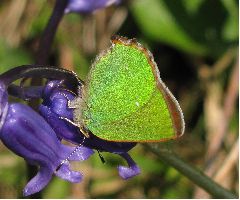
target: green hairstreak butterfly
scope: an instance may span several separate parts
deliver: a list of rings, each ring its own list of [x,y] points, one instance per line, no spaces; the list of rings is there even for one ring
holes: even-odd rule
[[[165,85],[161,79],[159,71],[151,53],[134,39],[128,39],[124,37],[114,36],[111,41],[112,45],[109,49],[97,57],[89,73],[86,83],[81,90],[81,97],[78,97],[73,103],[75,108],[74,113],[74,123],[78,125],[81,130],[89,131],[98,137],[105,140],[120,142],[153,142],[162,141],[179,137],[184,133],[185,126],[182,111],[176,99]]]

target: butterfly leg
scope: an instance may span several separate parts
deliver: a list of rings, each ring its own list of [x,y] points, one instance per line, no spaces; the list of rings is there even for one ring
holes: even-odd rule
[[[78,128],[80,129],[81,133],[83,133],[84,136],[88,138],[90,138],[88,131],[83,127]]]
[[[118,166],[118,171],[120,176],[124,179],[128,179],[133,177],[139,174],[141,170],[128,153],[120,153],[119,155],[124,158],[127,162],[129,167],[122,166]]]
[[[65,117],[58,117],[61,119],[66,121],[74,126],[79,128],[81,132],[81,134],[82,132],[84,136],[88,138],[90,137],[88,132],[84,127],[80,126],[71,120]]]

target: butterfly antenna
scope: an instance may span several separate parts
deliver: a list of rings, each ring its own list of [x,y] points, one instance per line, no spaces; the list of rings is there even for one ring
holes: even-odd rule
[[[85,137],[86,138],[84,135],[83,140],[77,147],[76,145],[76,147],[68,156],[66,159],[64,159],[56,169],[57,172],[61,167],[63,164],[68,163],[72,155],[76,153],[78,151],[85,141]]]
[[[103,164],[105,163],[105,160],[103,156],[100,152],[101,151],[97,150],[99,156]]]

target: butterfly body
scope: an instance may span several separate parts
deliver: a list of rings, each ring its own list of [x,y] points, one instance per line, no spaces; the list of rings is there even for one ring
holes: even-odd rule
[[[79,127],[83,127],[91,132],[98,137],[105,140],[120,142],[149,142],[160,141],[177,138],[183,134],[184,130],[184,123],[182,111],[177,101],[162,81],[156,64],[151,53],[135,40],[129,40],[123,37],[118,36],[112,39],[112,45],[110,49],[99,56],[94,63],[91,69],[85,85],[81,90],[81,97],[77,98],[75,102],[74,121]]]

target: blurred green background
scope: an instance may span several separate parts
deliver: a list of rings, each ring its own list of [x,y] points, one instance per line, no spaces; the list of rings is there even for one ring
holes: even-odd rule
[[[110,35],[117,34],[131,38],[136,38],[152,52],[158,65],[163,80],[177,98],[185,114],[186,130],[184,136],[176,141],[167,142],[167,145],[186,161],[202,170],[223,186],[238,194],[238,168],[239,88],[238,77],[239,73],[238,62],[238,26],[239,4],[237,0],[128,0],[116,7],[113,6],[96,12],[90,15],[69,14],[64,17],[58,29],[49,60],[49,64],[60,66],[76,71],[80,77],[84,80],[91,64],[98,53],[110,46]],[[127,164],[118,156],[107,153],[103,153],[106,163],[102,164],[96,153],[90,159],[81,163],[73,163],[74,169],[82,171],[84,175],[84,181],[78,184],[71,184],[54,177],[51,182],[43,191],[43,198],[207,198],[211,197],[174,169],[160,160],[140,144],[129,152],[143,171],[140,175],[128,181],[121,180],[117,173],[117,164]],[[1,0],[0,5],[0,74],[12,67],[30,63],[34,63],[34,57],[39,39],[51,13],[55,0]],[[27,171],[25,162],[0,144],[0,198],[22,198],[22,191],[27,180]]]

